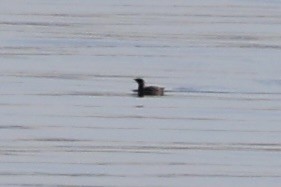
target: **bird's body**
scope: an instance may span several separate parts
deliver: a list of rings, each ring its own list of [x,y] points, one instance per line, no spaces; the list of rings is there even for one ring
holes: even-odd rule
[[[143,79],[137,78],[139,79],[135,79],[135,80],[138,84],[138,91],[137,89],[138,95],[139,97],[150,96],[163,96],[164,94],[164,89],[163,87],[151,86],[145,86],[145,83]]]

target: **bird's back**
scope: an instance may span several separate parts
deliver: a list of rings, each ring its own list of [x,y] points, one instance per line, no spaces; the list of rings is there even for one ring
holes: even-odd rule
[[[163,96],[164,94],[164,89],[163,87],[149,86],[148,87],[144,87],[144,95],[159,96]]]

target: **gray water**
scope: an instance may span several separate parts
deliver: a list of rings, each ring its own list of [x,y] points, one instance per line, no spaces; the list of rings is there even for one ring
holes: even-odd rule
[[[162,0],[107,0],[103,1],[87,0],[0,0],[0,180],[0,186],[86,186],[137,187],[194,186],[198,187],[217,186],[242,186],[249,187],[280,186],[281,180],[281,34],[281,2],[277,0],[212,0],[208,1]],[[138,85],[132,80],[136,77],[143,77],[149,85],[163,85],[167,91],[165,96],[139,98],[132,92]]]

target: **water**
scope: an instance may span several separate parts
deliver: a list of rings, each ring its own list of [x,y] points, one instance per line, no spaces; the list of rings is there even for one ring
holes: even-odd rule
[[[281,99],[281,52],[281,1],[236,1],[212,0],[208,1],[160,0],[148,1],[126,0],[122,1],[110,0],[103,1],[77,0],[46,1],[42,0],[1,0],[0,5],[0,135],[0,186],[134,186],[138,187],[153,186],[248,186],[279,186],[281,181]],[[137,98],[132,91],[136,88],[135,77],[143,77],[148,84],[164,86],[167,91],[164,97],[154,97]]]

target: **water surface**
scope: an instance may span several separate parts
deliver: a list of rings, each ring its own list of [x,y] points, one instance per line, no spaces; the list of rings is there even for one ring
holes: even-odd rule
[[[201,1],[167,0],[142,1],[130,0],[119,1],[111,0],[104,1],[76,0],[47,1],[41,0],[1,0],[0,5],[0,116],[0,186],[134,186],[138,187],[157,186],[279,186],[281,181],[281,125],[281,68],[280,63],[281,51],[281,3],[277,1],[235,1],[213,0],[206,2]],[[135,77],[144,77],[147,83],[164,86],[167,91],[164,97],[137,98],[132,91],[136,88]]]

